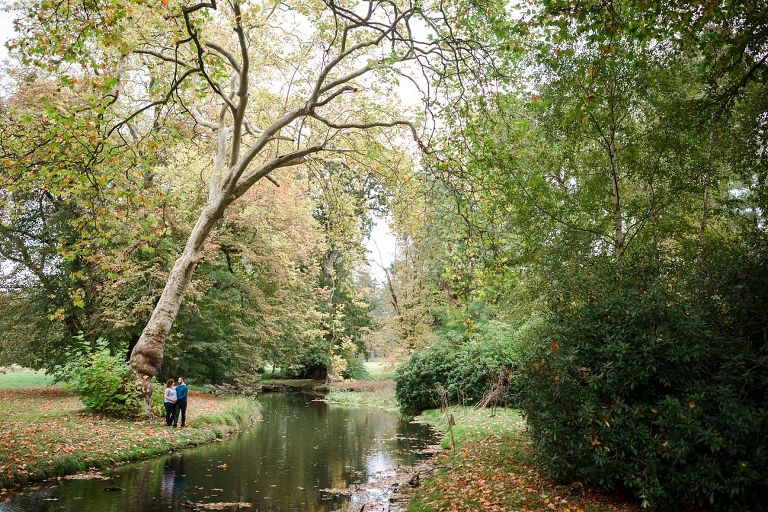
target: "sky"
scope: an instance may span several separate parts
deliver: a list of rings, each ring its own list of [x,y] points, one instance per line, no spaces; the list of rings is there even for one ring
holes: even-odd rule
[[[0,42],[2,42],[2,46],[0,49],[0,60],[4,59],[7,55],[7,51],[5,47],[5,43],[14,34],[12,18],[9,14],[3,11],[5,4],[5,0],[0,0]]]
[[[365,242],[368,255],[369,265],[369,271],[374,280],[383,285],[385,281],[385,273],[381,267],[387,267],[395,260],[396,254],[396,237],[387,219],[380,217],[375,217],[371,235]]]
[[[396,238],[387,219],[377,215],[374,220],[371,236],[365,241],[369,262],[369,271],[374,280],[382,285],[386,276],[380,266],[388,267],[394,260],[396,256]],[[5,0],[0,0],[0,68],[3,68],[2,63],[7,57],[7,52],[5,44],[14,34],[12,17],[2,10],[5,5]],[[1,76],[0,83],[4,81]]]

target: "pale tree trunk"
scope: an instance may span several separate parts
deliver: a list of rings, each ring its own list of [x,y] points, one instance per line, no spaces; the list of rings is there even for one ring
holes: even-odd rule
[[[183,252],[175,262],[162,293],[153,311],[151,316],[131,354],[130,365],[141,383],[147,404],[147,414],[151,416],[151,405],[152,377],[157,374],[162,364],[165,342],[176,318],[185,294],[203,250],[205,242],[215,223],[221,217],[226,204],[219,198],[216,202],[208,204],[202,212],[189,236]]]

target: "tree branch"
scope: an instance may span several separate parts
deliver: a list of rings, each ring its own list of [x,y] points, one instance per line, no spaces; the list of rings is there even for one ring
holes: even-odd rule
[[[382,121],[351,123],[339,123],[331,121],[313,111],[309,116],[319,121],[330,128],[341,130],[346,129],[359,129],[364,130],[379,127],[385,128],[387,127],[404,126],[409,128],[412,134],[414,140],[422,151],[427,155],[430,151],[420,139],[416,127],[412,122],[404,120]]]
[[[264,177],[267,177],[269,173],[279,168],[297,165],[304,162],[305,157],[324,150],[325,144],[312,146],[276,157],[263,164],[243,178],[237,185],[235,189],[235,196],[239,197],[245,193],[255,182]]]

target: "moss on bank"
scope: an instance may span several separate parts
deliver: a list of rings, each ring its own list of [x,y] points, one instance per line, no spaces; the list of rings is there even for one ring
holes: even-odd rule
[[[0,393],[0,488],[4,488],[97,468],[143,459],[214,441],[252,424],[259,416],[259,408],[256,400],[245,398],[218,399],[197,393],[190,394],[189,426],[183,429],[166,427],[162,418],[140,421],[110,417],[83,412],[78,399],[62,389],[48,388],[7,391]]]

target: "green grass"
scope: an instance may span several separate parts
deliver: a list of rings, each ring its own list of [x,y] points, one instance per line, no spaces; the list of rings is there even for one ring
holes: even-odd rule
[[[42,372],[26,369],[8,369],[4,368],[0,370],[0,389],[14,389],[44,387],[49,386],[53,384],[53,377]]]
[[[385,362],[371,361],[367,361],[365,365],[366,370],[370,376],[367,380],[379,381],[384,380],[394,380],[395,374],[395,367],[389,363]]]
[[[451,442],[451,429],[458,448],[462,443],[468,439],[476,439],[491,435],[501,435],[519,433],[525,430],[525,421],[518,409],[497,408],[493,417],[490,409],[478,409],[467,406],[452,406],[445,412],[436,409],[425,411],[415,420],[433,425],[436,429],[444,434],[442,445],[444,449],[449,449]],[[449,430],[449,416],[453,416],[454,426]]]
[[[199,428],[207,425],[227,427],[237,429],[243,428],[251,425],[260,416],[260,407],[258,402],[252,399],[251,398],[231,398],[227,399],[227,409],[223,412],[196,417],[190,421],[190,427]]]
[[[376,408],[393,412],[399,412],[398,404],[395,398],[393,390],[389,389],[381,389],[383,390],[361,391],[349,391],[331,390],[326,396],[325,400],[330,403],[344,406],[359,407],[369,407]]]

